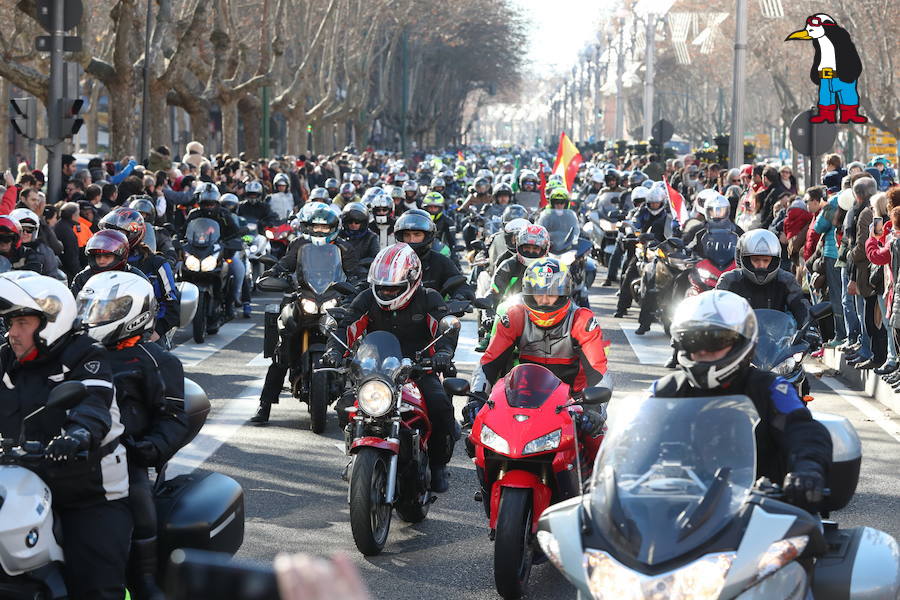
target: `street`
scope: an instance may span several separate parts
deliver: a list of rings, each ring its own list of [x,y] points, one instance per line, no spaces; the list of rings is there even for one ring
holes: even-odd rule
[[[262,308],[275,299],[261,295],[255,299],[253,319],[232,321],[203,345],[194,344],[184,331],[179,332],[177,353],[184,362],[187,374],[206,390],[214,409],[201,435],[174,460],[171,475],[195,468],[220,471],[237,479],[244,487],[247,518],[245,540],[238,558],[269,564],[279,552],[306,552],[323,555],[342,550],[354,558],[375,598],[496,599],[492,572],[493,550],[481,504],[474,501],[475,472],[459,443],[452,463],[450,492],[441,495],[422,524],[408,525],[395,516],[384,553],[367,559],[356,550],[350,530],[346,483],[339,477],[346,463],[343,440],[332,410],[324,437],[309,432],[307,408],[283,393],[267,426],[255,426],[246,422],[254,412],[268,361],[262,358]],[[900,537],[900,473],[895,466],[900,447],[899,421],[879,404],[845,390],[840,394],[824,382],[842,389],[838,380],[812,377],[813,410],[837,413],[849,417],[863,440],[864,457],[858,490],[850,505],[832,517],[845,526],[870,525]],[[625,319],[614,319],[615,289],[596,286],[591,299],[610,345],[608,352],[610,372],[614,374],[614,402],[623,402],[664,374],[670,348],[658,324],[645,336],[635,336],[637,308]],[[550,563],[533,568],[530,587],[532,598],[574,598],[574,592]],[[461,376],[467,376],[479,355],[471,351],[475,343],[475,322],[468,315],[463,324],[457,358]],[[457,414],[463,401],[456,399]]]

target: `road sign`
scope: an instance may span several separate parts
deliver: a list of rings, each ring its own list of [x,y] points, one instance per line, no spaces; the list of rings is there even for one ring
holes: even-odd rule
[[[82,41],[80,37],[76,36],[65,36],[63,39],[63,52],[80,52],[82,49]],[[35,38],[35,47],[38,52],[50,52],[52,47],[51,36],[39,36]]]
[[[782,162],[786,161],[790,159],[790,152],[786,149],[781,149],[779,153],[779,157]]]
[[[672,137],[674,133],[674,127],[671,122],[665,119],[660,119],[651,127],[651,134],[654,140],[661,144],[668,142]]]
[[[837,136],[837,128],[835,124],[829,123],[812,124],[808,121],[812,115],[811,109],[800,113],[793,119],[790,128],[790,139],[793,146],[798,152],[806,156],[818,156],[827,152],[832,148]]]
[[[75,28],[80,23],[83,12],[83,6],[81,0],[63,0],[63,31],[67,31]],[[51,17],[54,0],[37,0],[36,5],[36,16],[39,23],[46,32],[53,34],[52,30]]]

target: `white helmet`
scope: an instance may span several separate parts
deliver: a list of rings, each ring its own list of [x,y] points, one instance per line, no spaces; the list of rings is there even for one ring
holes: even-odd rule
[[[603,171],[602,173],[600,169],[594,169],[591,174],[590,179],[592,183],[604,184],[605,183]]]
[[[655,182],[653,186],[650,190],[645,202],[650,213],[654,215],[658,215],[666,208],[666,204],[668,200],[668,193],[664,182]],[[649,203],[655,203],[659,203],[659,207],[655,209],[649,208]]]
[[[273,180],[273,187],[276,187],[276,191],[278,185],[286,185],[286,192],[290,192],[290,180],[287,174],[283,173],[278,173]]]
[[[749,281],[758,285],[763,285],[771,281],[776,277],[781,262],[781,246],[777,236],[769,230],[763,229],[755,229],[745,233],[739,238],[735,252],[735,261]],[[755,269],[750,258],[754,256],[770,256],[771,260],[767,268],[761,269]]]
[[[694,207],[697,211],[699,213],[706,215],[705,211],[706,203],[719,195],[717,191],[713,189],[704,189],[697,194],[694,203]]]
[[[153,330],[157,308],[157,303],[152,284],[143,277],[133,273],[121,271],[107,271],[92,276],[79,293],[76,303],[77,307],[77,325],[85,328],[88,335],[94,339],[109,347],[129,338],[148,334]]]
[[[631,191],[631,195],[630,197],[633,204],[637,204],[639,200],[640,201],[646,201],[650,194],[650,190],[647,188],[642,186],[638,186]]]
[[[714,222],[719,223],[729,218],[730,214],[731,206],[728,200],[720,194],[717,193],[706,200],[704,206],[704,213],[708,222]]]
[[[397,310],[406,306],[410,301],[421,283],[422,273],[421,261],[413,248],[403,242],[398,242],[381,250],[371,264],[368,276],[368,281],[371,285],[375,299],[381,308],[385,310]]]
[[[36,238],[39,232],[40,226],[40,220],[34,212],[26,208],[17,208],[10,212],[9,216],[19,222],[20,227],[24,227],[27,223],[35,227],[32,233],[32,240]]]
[[[53,278],[37,274],[28,276],[10,277],[11,273],[5,273],[0,276],[0,315],[8,319],[17,316],[36,316],[40,318],[41,324],[35,333],[35,346],[41,352],[51,349],[72,330],[76,315],[76,305],[74,297],[66,285]]]

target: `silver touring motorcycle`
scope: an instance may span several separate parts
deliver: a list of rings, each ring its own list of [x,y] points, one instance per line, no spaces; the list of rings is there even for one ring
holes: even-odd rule
[[[696,599],[781,600],[896,599],[900,590],[900,552],[893,536],[869,527],[841,529],[835,523],[781,501],[781,488],[765,479],[756,480],[756,425],[760,419],[751,400],[744,395],[692,398],[661,398],[649,396],[612,407],[611,423],[595,465],[590,490],[585,495],[557,504],[542,513],[536,538],[542,550],[577,589],[579,600],[673,600]],[[813,413],[831,432],[835,460],[828,477],[824,514],[845,506],[855,492],[861,456],[859,437],[846,419],[831,414]]]

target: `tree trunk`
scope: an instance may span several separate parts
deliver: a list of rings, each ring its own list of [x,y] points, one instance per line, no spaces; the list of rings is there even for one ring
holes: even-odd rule
[[[46,107],[42,99],[38,97],[37,108],[36,130],[38,138],[49,136]],[[48,154],[46,149],[43,145],[35,144],[35,159],[34,168],[38,169],[42,169],[47,162],[48,158]],[[56,200],[55,199],[48,201],[48,205]]]
[[[236,156],[240,150],[238,146],[238,101],[235,99],[230,99],[226,102],[220,102],[220,108],[222,116],[222,152]]]
[[[151,79],[150,85],[149,98],[149,148],[155,148],[161,145],[165,145],[171,148],[173,144],[168,120],[167,89],[163,86],[156,85]]]
[[[305,135],[306,135],[305,127],[299,118],[289,113],[286,118],[287,128],[286,152],[290,154],[295,152],[299,153],[301,148],[306,145]]]
[[[90,108],[85,114],[85,122],[87,141],[87,152],[90,154],[98,154],[99,124],[99,100],[102,86],[97,80],[92,83],[88,104]]]
[[[204,107],[191,108],[188,112],[190,119],[191,139],[200,142],[209,152],[209,111]]]
[[[0,168],[4,168],[7,166],[13,167],[9,152],[10,144],[8,143],[9,137],[9,120],[4,118],[0,120]],[[5,107],[9,107],[10,86],[9,82],[4,79],[0,79],[0,106]]]
[[[135,153],[135,144],[139,133],[135,131],[133,115],[136,102],[136,96],[128,83],[117,83],[111,86],[107,85],[109,92],[109,103],[110,159],[117,160]]]
[[[250,94],[245,96],[238,102],[239,120],[243,125],[243,150],[246,154],[247,159],[250,160],[257,158],[261,149],[262,135],[262,106],[259,99],[256,95]],[[270,156],[271,152],[267,147],[263,152],[264,157]]]

